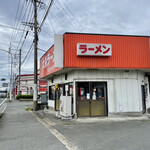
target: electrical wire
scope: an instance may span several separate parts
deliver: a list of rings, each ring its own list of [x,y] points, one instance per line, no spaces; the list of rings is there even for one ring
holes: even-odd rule
[[[81,25],[80,23],[75,16],[73,14],[69,8],[65,3],[63,0],[61,0],[61,1],[70,13],[73,17],[78,23],[81,27]],[[59,0],[57,0],[59,2],[60,4]],[[61,4],[61,6],[62,6],[62,5]]]
[[[22,15],[24,9],[25,1],[24,2],[21,8],[21,12],[18,19],[18,25],[16,25],[16,28],[20,28],[21,25],[19,25],[19,21]],[[13,41],[12,39],[11,43],[14,42],[17,36],[18,32],[18,30],[16,30],[15,34],[14,32]]]
[[[8,28],[15,30],[19,30],[25,32],[26,30],[18,28],[12,27],[14,26],[9,26],[4,24],[0,24],[0,26]]]
[[[19,0],[17,8],[17,10],[15,18],[14,29],[16,25],[16,22],[17,18],[20,5],[20,1],[22,0]],[[13,30],[10,41],[11,41],[10,44],[12,41],[12,40],[15,30]]]
[[[71,22],[71,23],[74,26],[75,25],[77,27],[78,30],[79,26],[77,22],[78,22],[77,20],[69,9],[68,7],[65,8],[68,8],[68,12],[66,10],[63,6],[58,0],[57,1],[60,5],[62,9],[63,9],[67,16],[68,15],[69,19],[66,17],[66,18],[69,22]],[[60,8],[58,8],[58,6],[56,5],[56,2],[55,5],[57,8],[59,9],[60,13],[62,13],[64,17],[64,14],[62,12]],[[73,22],[71,22],[70,20],[73,20]],[[74,18],[75,20],[71,19]],[[68,13],[68,12],[70,12]],[[63,2],[63,1],[62,2]],[[63,3],[64,4],[64,3]],[[65,5],[66,6],[66,5]],[[73,23],[74,22],[74,23]]]
[[[24,63],[30,51],[32,50],[33,42],[32,43],[24,59],[21,63],[21,65]]]
[[[50,2],[47,10],[41,23],[40,28],[40,30],[43,25],[46,19],[46,17],[47,17],[51,7],[53,3],[53,0],[50,1]]]
[[[23,42],[21,43],[23,43],[21,47],[21,48],[19,48],[20,45],[24,35],[24,31],[22,34],[17,48],[16,52],[20,49],[21,49],[22,48],[28,34],[29,30],[28,28],[28,31],[26,31],[25,37]],[[27,7],[27,10],[28,10],[29,7],[29,11],[27,18],[27,22],[28,21],[30,12],[31,10],[32,4],[29,3]],[[25,16],[27,12],[28,11],[26,11],[24,15],[24,18]],[[30,5],[31,6],[29,6],[29,5]],[[26,26],[25,27],[26,29]]]
[[[56,17],[51,11],[50,13],[55,20],[55,22],[56,22],[61,25],[63,26],[63,25]]]
[[[23,14],[22,21],[25,17],[26,16],[27,16],[26,19],[28,22],[30,18],[31,21],[32,17],[31,19],[33,12],[31,14],[31,11],[33,11],[32,8],[32,3],[28,3],[27,7],[26,5],[26,10],[24,12],[24,16]],[[25,46],[27,42],[27,38],[29,31],[29,26],[28,29],[25,34],[25,36],[23,42],[22,40],[23,38],[24,33],[22,33],[22,35],[20,39],[20,42],[19,43],[15,54],[16,54],[18,49],[19,49],[19,45],[20,47],[22,49],[24,45]],[[16,38],[18,33],[16,33],[16,37],[14,38]],[[24,29],[27,28],[25,25]],[[27,13],[28,11],[28,15],[26,15]],[[22,42],[22,44],[21,43],[21,40]],[[21,47],[20,45],[20,43],[21,45]],[[20,25],[21,27],[21,24]]]
[[[72,23],[71,19],[72,21],[71,17],[69,20],[68,17],[65,15],[64,15],[60,8],[55,4],[57,3],[54,3],[54,5],[59,12],[62,16],[61,19],[63,17],[64,18],[65,17],[66,18],[65,21],[68,21],[73,28],[74,28],[77,32],[79,28],[76,24]],[[63,22],[64,22],[64,21],[63,20]]]
[[[28,56],[30,51],[31,51],[31,47],[33,46],[33,42],[30,48],[25,57],[22,63],[23,64],[25,60]],[[41,9],[38,9],[38,13],[40,10]],[[27,38],[23,39],[25,40]],[[24,40],[23,43],[24,44]],[[40,2],[41,2],[41,1],[40,0]],[[23,46],[22,45],[22,47],[23,47]]]
[[[47,17],[51,7],[53,3],[53,0],[51,0],[49,4],[48,8],[45,14],[41,23],[39,27],[41,28],[39,29],[41,29],[46,19],[46,17]],[[32,44],[24,59],[22,62],[22,65],[24,63],[32,48],[33,44],[32,42]],[[38,36],[40,32],[39,30],[38,34]]]
[[[49,16],[48,14],[48,18],[53,30],[54,35],[56,33],[53,25],[49,17]]]

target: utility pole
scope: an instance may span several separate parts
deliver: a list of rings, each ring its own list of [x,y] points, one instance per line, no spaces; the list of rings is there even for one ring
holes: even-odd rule
[[[50,4],[49,5],[48,9],[46,13],[40,26],[39,28],[38,26],[37,17],[37,4],[39,4],[38,7],[42,7],[41,8],[43,7],[41,6],[45,4],[39,0],[32,0],[32,1],[34,5],[34,23],[30,23],[30,22],[28,23],[24,22],[23,24],[31,27],[31,29],[34,28],[34,86],[33,91],[34,89],[33,98],[33,110],[36,111],[38,110],[37,99],[38,92],[37,89],[37,67],[38,69],[37,64],[37,60],[38,56],[37,52],[38,46],[38,30],[40,29],[44,22],[52,5],[53,1],[54,0],[51,0]]]
[[[19,88],[18,92],[20,96],[21,95],[20,88],[20,81],[21,69],[21,50],[20,48],[19,55],[19,85],[18,90]]]
[[[37,33],[38,28],[37,15],[37,0],[34,0],[33,4],[34,2],[34,87],[33,102],[33,110],[36,111],[37,111],[37,54],[38,40],[38,31]]]
[[[10,45],[9,52],[11,55],[11,69],[10,82],[10,100],[9,100],[11,103],[12,99],[12,62],[13,64],[12,60],[11,47],[11,43]]]

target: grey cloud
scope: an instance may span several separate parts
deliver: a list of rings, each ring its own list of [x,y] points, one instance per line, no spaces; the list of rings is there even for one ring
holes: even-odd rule
[[[150,15],[150,9],[149,11],[150,1],[148,0],[81,0],[60,0],[56,0],[52,7],[50,11],[49,16],[51,23],[48,18],[46,20],[42,28],[41,32],[39,36],[39,45],[38,47],[44,50],[48,50],[54,42],[53,35],[54,37],[54,33],[61,34],[65,32],[78,32],[110,34],[120,34],[149,35],[150,33],[149,27],[150,23],[149,17]],[[17,8],[18,0],[10,0],[9,3],[5,0],[1,0],[0,11],[0,23],[7,24],[13,26]],[[9,48],[10,36],[13,30],[4,29],[0,27],[0,38],[2,39],[0,42],[0,47],[8,49]],[[33,71],[33,51],[30,59],[23,66],[24,71]],[[23,58],[24,58],[33,40],[33,38],[30,34],[26,45],[23,50]],[[40,24],[43,17],[43,12],[46,10],[41,10],[38,14],[38,20]],[[71,15],[67,15],[69,14],[68,10],[64,7],[63,1],[71,11],[75,18]],[[38,57],[40,58],[44,53],[38,50]],[[21,34],[18,34],[16,41],[19,41]],[[46,4],[48,4],[49,0],[45,0]],[[14,48],[18,44],[12,44]],[[61,5],[62,5],[66,10],[65,12]],[[21,1],[22,4],[25,1]],[[23,28],[22,24],[20,28]],[[2,54],[0,51],[0,55]]]

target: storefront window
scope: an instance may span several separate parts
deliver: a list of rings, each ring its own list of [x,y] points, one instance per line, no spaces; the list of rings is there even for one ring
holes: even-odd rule
[[[68,83],[64,85],[64,96],[73,96],[73,83]]]
[[[69,94],[67,95],[72,96],[73,96],[73,83],[69,83]]]
[[[49,89],[49,99],[51,100],[55,100],[55,95],[54,86],[50,86]]]
[[[89,100],[90,99],[89,86],[89,82],[79,82],[78,85],[78,95],[81,101],[82,100]]]
[[[103,100],[104,98],[104,84],[100,82],[92,82],[91,85],[91,90],[92,88],[91,95],[91,99],[94,100]]]
[[[101,82],[79,82],[78,85],[78,96],[80,100],[103,100],[104,98],[104,84]]]
[[[56,96],[56,99],[60,99],[60,96],[73,96],[73,83],[69,83],[67,84],[62,84],[57,86],[59,87],[55,90],[54,91],[55,87],[54,89],[55,86],[50,86],[49,89],[49,99],[51,100],[55,100],[55,98]]]

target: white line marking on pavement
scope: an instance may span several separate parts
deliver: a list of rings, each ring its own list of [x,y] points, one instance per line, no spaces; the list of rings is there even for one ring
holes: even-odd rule
[[[7,107],[7,104],[2,111],[2,115]]]
[[[63,144],[64,144],[65,147],[69,150],[79,150],[77,146],[73,145],[75,144],[70,141],[65,137],[58,131],[51,126],[55,124],[56,123],[51,122],[48,118],[44,119],[40,119],[34,112],[30,111],[29,111],[38,121],[48,129],[50,133],[51,133]]]

